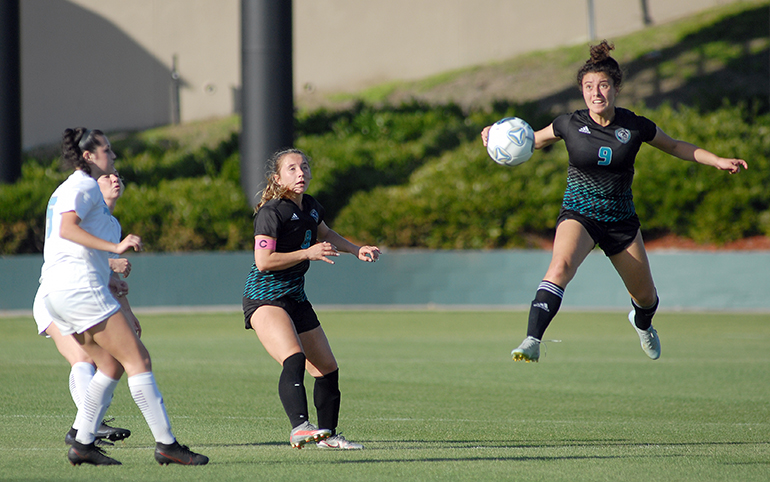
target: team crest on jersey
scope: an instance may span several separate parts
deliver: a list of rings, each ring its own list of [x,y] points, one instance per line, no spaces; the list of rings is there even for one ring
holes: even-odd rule
[[[620,128],[615,131],[615,135],[618,140],[622,143],[624,144],[628,143],[631,137],[631,134],[629,130],[625,128]]]
[[[319,215],[316,209],[312,209],[309,214],[314,219],[316,223],[318,223],[319,217]]]

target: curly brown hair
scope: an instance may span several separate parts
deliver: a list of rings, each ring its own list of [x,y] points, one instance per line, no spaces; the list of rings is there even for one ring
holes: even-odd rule
[[[607,40],[603,40],[600,44],[590,46],[590,57],[579,70],[577,74],[577,84],[582,90],[582,81],[585,74],[602,72],[607,74],[612,80],[616,88],[620,89],[623,78],[623,73],[617,61],[611,57],[610,52],[615,49],[614,44],[610,44]]]
[[[265,166],[267,186],[261,192],[261,200],[255,208],[255,213],[266,203],[273,199],[286,197],[285,196],[289,189],[279,184],[276,180],[280,171],[281,163],[285,157],[291,154],[297,154],[301,156],[305,162],[310,163],[310,158],[301,150],[294,148],[288,148],[274,153],[267,161]]]

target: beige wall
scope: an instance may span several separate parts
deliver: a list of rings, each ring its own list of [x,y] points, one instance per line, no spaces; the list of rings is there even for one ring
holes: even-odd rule
[[[588,0],[362,0],[294,0],[295,34],[295,87],[308,87],[322,91],[353,90],[380,82],[397,79],[414,79],[445,71],[507,58],[529,51],[588,42]],[[643,18],[640,0],[594,0],[595,33],[598,38],[608,38],[643,28]],[[729,0],[648,0],[648,12],[654,23],[668,22],[708,8],[734,2]]]
[[[167,124],[172,121],[172,59],[176,54],[178,69],[181,75],[180,108],[182,121],[229,115],[235,110],[233,90],[240,87],[240,2],[235,0],[21,0],[23,146],[28,147],[57,140],[65,128],[80,125],[108,130],[143,128]]]
[[[240,85],[240,0],[21,0],[23,146],[28,147],[57,140],[64,128],[82,125],[110,130],[147,128],[172,122],[171,85],[172,58],[176,54],[183,84],[180,93],[182,122],[234,113],[236,92]],[[588,41],[587,0],[341,0],[294,0],[294,80],[296,92],[350,91],[388,80],[414,79],[452,69],[507,58],[526,51]],[[594,0],[596,36],[610,37],[642,28],[640,0]],[[647,0],[652,21],[660,24],[707,8],[737,0]]]

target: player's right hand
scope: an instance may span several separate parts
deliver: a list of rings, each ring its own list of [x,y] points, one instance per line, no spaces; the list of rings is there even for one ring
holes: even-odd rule
[[[488,141],[488,139],[489,131],[492,126],[491,125],[486,127],[481,131],[481,136],[483,144],[486,148]]]
[[[117,248],[114,252],[117,254],[122,254],[132,248],[137,252],[142,251],[143,246],[140,237],[132,234],[128,234],[117,246]]]

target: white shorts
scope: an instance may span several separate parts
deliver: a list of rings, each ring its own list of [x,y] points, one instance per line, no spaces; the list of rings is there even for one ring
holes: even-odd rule
[[[102,286],[98,288],[84,288],[72,290],[50,292],[44,298],[44,304],[53,321],[59,329],[62,335],[66,336],[75,333],[82,333],[94,326],[106,320],[120,309],[120,305],[110,292],[108,286]]]
[[[36,322],[39,336],[40,335],[48,337],[46,331],[53,321],[53,317],[48,310],[44,302],[44,298],[39,289],[33,302],[33,316]]]

